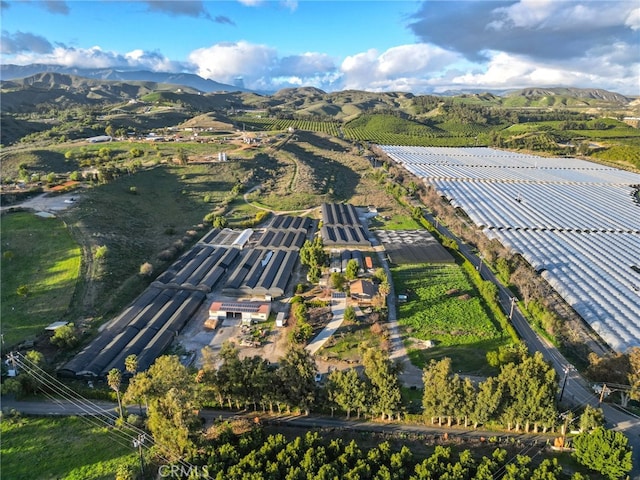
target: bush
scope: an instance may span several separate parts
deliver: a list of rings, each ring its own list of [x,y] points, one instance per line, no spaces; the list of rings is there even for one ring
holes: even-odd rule
[[[354,322],[356,319],[356,315],[355,310],[353,306],[347,306],[344,312],[344,320],[350,322]]]
[[[148,277],[153,273],[153,265],[148,262],[144,262],[140,267],[139,274],[143,276]]]
[[[106,245],[102,245],[97,247],[94,255],[96,260],[98,260],[102,259],[106,256],[108,252],[108,248]]]
[[[68,324],[63,326],[56,329],[54,334],[51,338],[51,343],[62,349],[72,349],[78,344],[78,340],[73,322]]]

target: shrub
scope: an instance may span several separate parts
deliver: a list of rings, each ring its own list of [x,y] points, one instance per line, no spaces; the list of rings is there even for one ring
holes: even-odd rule
[[[63,326],[56,329],[54,334],[51,338],[51,343],[62,349],[70,349],[75,347],[78,343],[78,340],[73,322]]]
[[[105,245],[101,245],[103,246],[98,246],[95,251],[95,259],[98,260],[102,259],[106,256],[108,252],[108,247]]]
[[[144,262],[140,267],[139,274],[143,276],[148,277],[153,273],[153,265],[148,262]]]

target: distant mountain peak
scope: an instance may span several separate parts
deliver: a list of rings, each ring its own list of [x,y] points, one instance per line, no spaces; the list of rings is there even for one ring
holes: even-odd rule
[[[55,73],[73,75],[93,79],[118,81],[125,82],[136,81],[161,83],[189,87],[207,93],[224,91],[229,92],[242,91],[247,92],[251,90],[238,86],[226,84],[203,78],[197,75],[183,72],[174,73],[166,72],[157,72],[119,68],[81,68],[39,64],[21,65],[6,64],[0,66],[0,78],[4,81],[31,77],[40,73]]]

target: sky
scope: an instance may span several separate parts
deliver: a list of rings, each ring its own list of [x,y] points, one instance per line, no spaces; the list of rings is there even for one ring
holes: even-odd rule
[[[194,73],[208,79],[255,90],[273,92],[286,87],[313,86],[328,92],[348,89],[440,94],[449,90],[497,90],[530,87],[565,87],[600,88],[640,97],[640,1],[636,0],[425,0],[217,0],[213,1],[125,0],[58,1],[50,0],[0,1],[0,63],[24,65],[34,63],[52,64],[81,68],[105,68]]]

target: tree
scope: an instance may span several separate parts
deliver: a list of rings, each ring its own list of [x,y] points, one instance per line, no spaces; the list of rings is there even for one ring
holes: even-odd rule
[[[380,415],[383,420],[386,416],[392,418],[393,414],[399,411],[401,404],[401,393],[399,377],[400,369],[400,365],[391,361],[381,350],[370,348],[364,352],[362,362],[364,366],[364,373],[369,382],[371,393],[370,397],[373,401],[371,407],[374,414]]]
[[[341,290],[344,288],[345,282],[345,278],[343,274],[339,272],[332,272],[330,276],[330,286],[333,288],[337,290]]]
[[[423,381],[424,385],[423,398],[423,409],[425,417],[430,418],[432,423],[436,416],[441,426],[443,417],[448,418],[448,425],[451,426],[453,417],[459,415],[461,405],[464,401],[462,387],[462,382],[457,374],[454,375],[451,368],[451,359],[446,357],[439,361],[432,360],[423,372]]]
[[[308,414],[316,398],[317,389],[315,378],[317,371],[315,362],[307,350],[298,346],[292,346],[287,352],[283,358],[281,358],[277,372],[277,376],[280,380],[285,391],[287,404],[291,407],[298,407]]]
[[[535,432],[540,424],[546,429],[554,423],[557,416],[557,411],[555,407],[555,398],[558,388],[555,370],[546,362],[540,352],[535,352],[534,356],[526,356],[521,363],[510,363],[503,366],[501,371],[497,378],[501,384],[503,393],[502,418],[509,428],[514,424],[517,432],[523,424],[526,433],[533,422]]]
[[[108,247],[105,245],[101,245],[103,246],[99,246],[96,248],[94,256],[96,260],[100,260],[104,258],[105,258],[108,253]]]
[[[175,461],[194,449],[190,434],[201,424],[194,413],[198,405],[194,382],[187,369],[175,355],[165,355],[157,358],[153,365],[145,372],[139,372],[130,380],[124,399],[140,401],[143,399],[147,402],[148,426],[161,453],[170,461]]]
[[[621,479],[631,471],[632,465],[632,453],[626,436],[620,432],[605,429],[604,427],[597,427],[593,431],[582,433],[576,436],[573,441],[574,451],[573,455],[580,463],[612,480]]]
[[[77,337],[75,328],[73,323],[69,323],[66,325],[64,325],[56,329],[53,336],[51,337],[50,342],[60,348],[65,349],[72,349],[77,345],[79,341]]]
[[[183,148],[180,148],[177,155],[178,161],[180,165],[187,165],[188,161],[188,156],[186,152]]]
[[[389,283],[385,281],[385,282],[380,283],[378,287],[378,296],[380,297],[382,306],[383,308],[386,307],[386,300],[391,290],[391,287]]]
[[[222,229],[228,226],[228,221],[224,216],[220,215],[215,215],[212,221],[212,224],[214,228]]]
[[[354,307],[350,305],[345,308],[343,317],[345,321],[350,322],[354,322],[356,319],[356,313]]]
[[[125,371],[130,374],[133,375],[137,372],[138,366],[138,360],[137,355],[133,354],[129,354],[125,359]]]
[[[21,297],[25,297],[28,296],[29,292],[29,288],[27,285],[21,284],[23,285],[19,285],[16,290],[16,294]]]
[[[334,403],[346,413],[349,420],[352,411],[356,410],[359,418],[361,410],[365,407],[366,397],[366,385],[360,377],[355,369],[351,368],[346,370],[335,370],[331,372],[328,378],[327,389],[329,400]]]
[[[17,378],[20,383],[22,392],[28,394],[36,393],[40,388],[42,384],[42,371],[45,367],[45,360],[44,355],[40,352],[35,350],[31,350],[26,353],[21,374]]]
[[[345,270],[345,278],[348,280],[352,280],[356,279],[358,274],[359,268],[359,264],[357,260],[355,259],[350,259],[347,263]]]
[[[473,412],[472,419],[475,429],[480,424],[484,424],[493,418],[501,403],[503,394],[502,389],[502,385],[493,377],[489,377],[484,381],[479,384]]]
[[[597,427],[604,426],[604,414],[602,409],[593,407],[587,403],[584,410],[579,419],[579,428],[581,433],[588,432]]]
[[[326,255],[324,251],[324,246],[321,237],[317,236],[313,241],[306,240],[299,252],[301,264],[311,267],[315,266],[318,267],[322,267],[325,263],[326,259]]]
[[[113,368],[108,372],[107,377],[107,382],[110,388],[115,391],[117,396],[119,416],[122,421],[123,418],[123,412],[120,391],[121,386],[122,382],[122,373],[117,368]]]

